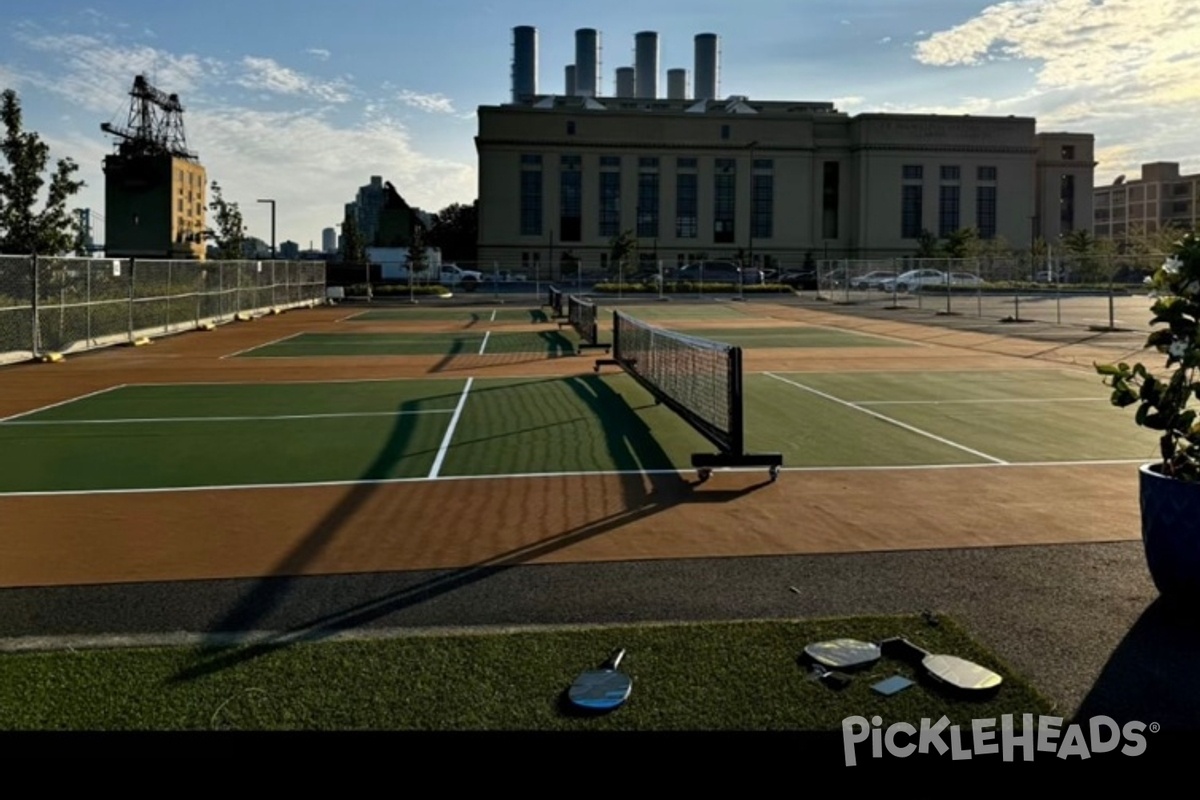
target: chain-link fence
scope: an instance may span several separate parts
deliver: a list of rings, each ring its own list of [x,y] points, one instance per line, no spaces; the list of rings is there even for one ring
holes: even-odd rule
[[[251,314],[323,301],[325,296],[325,263],[308,261],[183,261],[0,256],[0,364],[24,360],[52,352],[67,353],[231,321],[237,314]]]
[[[1014,322],[1038,322],[1106,330],[1148,330],[1151,317],[1144,279],[1163,263],[1164,254],[1108,256],[1046,255],[1038,257],[1024,256],[953,259],[924,259],[828,260],[817,262],[817,298],[840,304],[867,304]]]

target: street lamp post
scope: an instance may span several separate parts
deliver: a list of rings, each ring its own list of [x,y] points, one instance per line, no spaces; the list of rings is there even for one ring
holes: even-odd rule
[[[276,201],[273,199],[258,199],[257,203],[269,203],[271,208],[271,259],[274,260],[276,256]]]

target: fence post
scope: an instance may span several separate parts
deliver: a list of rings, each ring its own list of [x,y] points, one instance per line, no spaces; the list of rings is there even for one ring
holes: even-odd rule
[[[133,342],[134,320],[135,276],[135,260],[132,256],[129,260],[130,265],[129,288],[128,319],[128,337],[130,342]]]
[[[173,261],[167,260],[167,267],[166,298],[166,304],[164,326],[164,333],[170,333],[171,317],[171,299],[172,273]]]
[[[31,338],[30,342],[32,354],[36,357],[40,356],[40,338],[38,298],[39,294],[38,263],[38,257],[36,253],[31,256],[30,261],[32,293],[31,304]]]
[[[89,347],[94,344],[92,333],[92,303],[91,290],[92,266],[90,258],[85,266],[86,274],[86,334]]]

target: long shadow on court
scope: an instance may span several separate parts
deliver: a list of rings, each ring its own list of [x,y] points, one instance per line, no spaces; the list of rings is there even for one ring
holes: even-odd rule
[[[457,569],[395,592],[313,619],[247,646],[219,646],[168,680],[169,684],[186,682],[233,667],[297,643],[320,640],[471,585],[509,569],[617,529],[703,496],[705,502],[729,501],[770,484],[769,480],[734,491],[705,490],[702,494],[694,492],[696,485],[677,473],[622,473],[620,480],[624,509],[575,527],[541,542],[517,548],[465,568]],[[600,376],[585,376],[566,379],[571,390],[604,422],[605,446],[614,465],[640,464],[643,470],[671,469],[671,459],[636,410]],[[234,610],[210,628],[217,641],[223,640],[219,634],[255,630],[255,623],[271,613],[298,578],[264,578]],[[303,544],[279,566],[277,574],[302,565],[331,538],[376,487],[366,486],[357,488],[312,531]],[[384,453],[397,451],[390,442]]]

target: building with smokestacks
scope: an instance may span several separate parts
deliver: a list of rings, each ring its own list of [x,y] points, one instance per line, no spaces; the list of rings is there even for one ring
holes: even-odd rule
[[[818,258],[881,258],[913,254],[923,230],[942,238],[962,228],[975,228],[984,239],[1002,239],[1013,249],[1028,249],[1035,238],[1051,239],[1081,226],[1091,230],[1095,142],[1090,134],[1037,132],[1034,118],[872,113],[850,115],[823,101],[759,101],[743,95],[720,96],[720,37],[707,32],[695,36],[693,69],[667,68],[666,93],[660,91],[659,34],[643,31],[634,36],[635,64],[616,67],[612,93],[601,86],[601,36],[594,28],[576,31],[575,63],[564,69],[565,84],[560,95],[538,91],[538,31],[529,26],[514,28],[511,102],[478,108],[479,259],[554,276],[563,263],[606,270],[612,239],[627,231],[637,238],[639,258],[674,265],[704,259],[738,259],[764,266],[798,266],[808,254]]]

